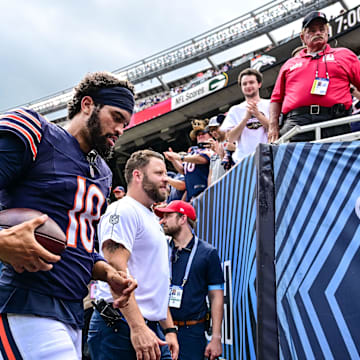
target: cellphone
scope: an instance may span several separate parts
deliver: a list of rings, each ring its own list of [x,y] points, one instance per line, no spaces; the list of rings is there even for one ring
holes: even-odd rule
[[[204,143],[198,143],[198,147],[201,148],[210,148],[211,146],[211,144],[207,142],[202,142]]]

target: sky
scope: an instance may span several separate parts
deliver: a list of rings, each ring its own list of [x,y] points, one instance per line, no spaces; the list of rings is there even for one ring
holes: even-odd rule
[[[103,70],[113,71],[189,39],[268,3],[264,0],[243,1],[235,0],[228,0],[222,3],[217,0],[183,0],[179,1],[149,0],[122,1],[116,0],[63,0],[59,1],[39,0],[0,0],[1,15],[0,28],[1,58],[0,69],[0,111],[35,100],[72,87],[88,72]]]

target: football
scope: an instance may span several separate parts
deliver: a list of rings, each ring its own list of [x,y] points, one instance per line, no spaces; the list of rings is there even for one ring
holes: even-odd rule
[[[58,224],[52,219],[48,216],[48,220],[43,224],[36,228],[35,233],[35,237],[38,242],[49,251],[55,254],[60,254],[66,247],[66,236]],[[14,208],[0,211],[0,227],[5,228],[9,228],[42,215],[44,215],[39,211],[35,210],[26,208]]]

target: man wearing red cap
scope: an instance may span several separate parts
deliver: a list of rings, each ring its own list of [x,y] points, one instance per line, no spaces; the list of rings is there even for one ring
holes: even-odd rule
[[[283,114],[284,123],[280,131],[281,136],[297,125],[306,125],[343,117],[351,114],[352,99],[350,92],[350,83],[360,87],[360,62],[353,52],[345,48],[331,48],[328,44],[328,20],[323,12],[312,11],[304,19],[300,36],[303,43],[306,47],[296,56],[290,59],[282,66],[271,97],[269,130],[268,137],[271,143],[279,138],[279,115]],[[337,127],[322,129],[322,137],[334,136],[351,130],[347,124]],[[310,132],[293,137],[292,141],[308,141],[314,139],[314,133]]]
[[[184,360],[203,360],[204,356],[212,360],[216,359],[222,354],[221,335],[221,325],[223,317],[224,291],[224,279],[219,257],[216,249],[205,241],[198,239],[193,230],[196,220],[196,212],[192,205],[183,201],[177,200],[170,203],[167,207],[155,209],[155,213],[160,217],[165,234],[172,237],[170,244],[170,271],[171,287],[169,305],[174,322],[178,329],[178,339],[180,348],[179,359]],[[205,321],[207,309],[206,298],[208,294],[211,306],[212,328],[212,338],[208,345],[205,336]]]

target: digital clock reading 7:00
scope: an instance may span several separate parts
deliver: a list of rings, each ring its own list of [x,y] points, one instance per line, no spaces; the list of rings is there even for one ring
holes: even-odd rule
[[[330,36],[334,36],[343,32],[351,28],[360,23],[360,5],[353,9],[352,9],[345,13],[335,18],[334,20],[330,21],[330,25],[329,34]]]

